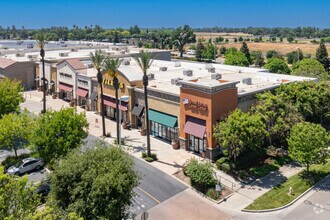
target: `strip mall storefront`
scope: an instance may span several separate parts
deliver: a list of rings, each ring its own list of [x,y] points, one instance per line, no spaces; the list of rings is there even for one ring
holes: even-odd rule
[[[237,90],[236,86],[237,82],[221,82],[221,84],[213,87],[201,85],[194,82],[181,82],[180,95],[180,143],[181,147],[202,155],[213,160],[219,156],[220,149],[213,135],[213,126],[237,107]]]
[[[58,85],[59,93],[59,98],[62,99],[66,100],[67,101],[72,101],[74,100],[73,93],[73,85],[71,85],[61,82],[60,81]]]

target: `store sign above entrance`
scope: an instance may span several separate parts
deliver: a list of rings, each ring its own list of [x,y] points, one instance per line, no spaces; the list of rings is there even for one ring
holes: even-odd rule
[[[208,110],[208,105],[204,103],[202,103],[198,101],[193,101],[189,99],[183,98],[182,100],[182,104],[186,105],[191,108],[198,109],[206,111]]]
[[[108,79],[103,79],[103,83],[104,85],[113,86],[113,81]],[[120,82],[119,82],[119,87],[120,89],[124,88],[124,83]]]

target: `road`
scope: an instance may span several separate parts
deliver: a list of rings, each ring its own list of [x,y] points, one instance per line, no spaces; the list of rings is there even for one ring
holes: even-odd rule
[[[310,220],[314,219],[321,220],[329,220],[330,218],[330,177],[320,183],[316,188],[317,191],[303,202],[287,215],[284,218],[284,220],[297,220],[295,219],[304,220]]]

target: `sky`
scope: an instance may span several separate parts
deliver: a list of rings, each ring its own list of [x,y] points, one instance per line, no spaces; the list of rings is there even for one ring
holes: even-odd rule
[[[216,26],[223,27],[286,27],[309,26],[324,28],[330,28],[330,0],[198,0],[97,0],[0,0],[0,26],[5,27],[14,25],[18,28],[37,28],[55,26],[64,26],[71,27],[76,24],[81,27],[93,25],[97,24],[107,28],[116,28],[118,27],[127,28],[134,25],[145,28],[178,27],[187,24],[193,27],[212,27]]]

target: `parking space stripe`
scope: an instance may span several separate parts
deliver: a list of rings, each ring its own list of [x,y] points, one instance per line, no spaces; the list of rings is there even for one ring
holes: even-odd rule
[[[150,194],[141,188],[140,187],[136,187],[143,192],[155,201],[159,204],[162,203]]]

